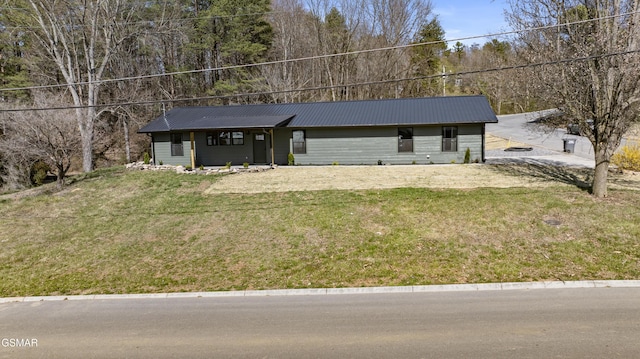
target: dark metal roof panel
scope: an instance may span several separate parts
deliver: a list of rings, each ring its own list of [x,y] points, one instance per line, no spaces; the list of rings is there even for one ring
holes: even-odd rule
[[[454,97],[438,97],[358,101],[307,103],[273,104],[175,108],[143,127],[139,132],[165,132],[173,130],[195,130],[233,128],[268,128],[282,126],[298,128],[317,127],[342,127],[449,124],[494,123],[498,121],[486,98],[482,96],[458,96]]]
[[[177,131],[196,130],[219,129],[267,128],[271,128],[285,125],[295,115],[289,114],[269,114],[269,111],[246,111],[240,107],[235,108],[232,106],[224,107],[193,107],[175,108],[160,116],[137,132],[143,133]]]
[[[447,124],[478,123],[496,123],[498,119],[484,96],[461,96],[459,97],[445,97],[381,100],[356,101],[350,102],[335,102],[319,103],[303,111],[290,110],[298,115],[288,124],[288,127],[333,127],[356,126],[428,125]],[[304,106],[305,104],[291,104]]]

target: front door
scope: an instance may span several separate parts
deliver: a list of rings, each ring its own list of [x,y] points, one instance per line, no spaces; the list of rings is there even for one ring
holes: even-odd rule
[[[255,133],[253,137],[253,155],[254,163],[261,164],[267,163],[267,147],[266,134],[262,133]]]

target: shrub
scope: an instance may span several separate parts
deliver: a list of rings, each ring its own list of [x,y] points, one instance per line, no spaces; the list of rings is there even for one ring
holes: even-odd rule
[[[627,145],[623,146],[620,150],[613,155],[611,160],[613,164],[617,166],[621,169],[636,171],[640,171],[640,145],[636,144],[637,145]]]
[[[202,165],[200,165],[199,168],[200,171],[203,171],[204,170],[204,166]]]
[[[294,153],[289,153],[288,156],[288,164],[289,166],[293,166],[295,163],[295,158],[293,154]]]
[[[244,162],[243,165],[243,166],[246,170],[249,166],[249,163],[248,162]]]
[[[335,161],[333,162],[332,163],[333,166],[338,166],[339,164],[339,162]]]
[[[161,159],[159,162],[159,165],[163,166],[161,165],[163,165],[163,161]]]
[[[150,157],[149,153],[145,152],[144,151],[143,158],[143,163],[148,165],[150,162]]]
[[[228,162],[226,162],[225,167],[226,169],[230,169],[230,168],[232,164],[232,162],[230,161]]]
[[[468,149],[467,147],[464,158],[464,163],[466,164],[470,163],[471,156],[471,152],[469,147]]]
[[[50,166],[42,160],[38,160],[38,161],[34,163],[31,167],[30,172],[30,177],[32,184],[37,185],[42,185],[46,179],[47,175],[51,170]]]

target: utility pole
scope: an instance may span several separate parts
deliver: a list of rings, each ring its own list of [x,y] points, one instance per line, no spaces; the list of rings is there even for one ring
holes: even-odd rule
[[[443,96],[446,96],[446,70],[444,65],[443,64],[442,71],[443,89]]]

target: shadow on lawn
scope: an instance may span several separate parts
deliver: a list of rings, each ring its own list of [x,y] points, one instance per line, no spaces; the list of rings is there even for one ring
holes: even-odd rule
[[[522,177],[529,177],[541,180],[558,182],[575,186],[583,190],[591,192],[594,170],[590,168],[580,167],[573,167],[559,162],[549,161],[544,161],[528,158],[521,158],[516,160],[512,159],[502,161],[498,160],[492,160],[489,167],[494,171],[498,173]],[[635,190],[640,190],[640,173],[627,171],[623,172],[618,172],[610,171],[608,178],[608,182],[612,187]]]
[[[494,163],[489,167],[497,173],[511,175],[521,177],[529,177],[540,180],[557,182],[572,185],[587,191],[591,191],[591,184],[593,177],[593,169],[581,167],[571,167],[560,165],[554,162],[542,161],[531,159],[522,159],[516,162],[512,161],[501,163]]]

